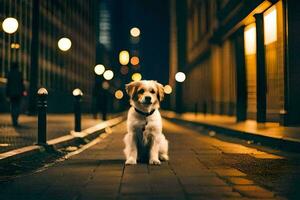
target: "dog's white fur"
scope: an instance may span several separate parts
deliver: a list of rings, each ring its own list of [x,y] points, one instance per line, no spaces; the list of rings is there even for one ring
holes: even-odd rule
[[[127,124],[127,128],[128,132],[124,138],[125,147],[124,151],[126,158],[126,164],[136,164],[140,147],[145,148],[149,147],[149,164],[157,165],[161,164],[160,160],[169,160],[168,151],[168,142],[162,132],[162,121],[160,113],[158,109],[160,105],[159,104],[162,100],[164,95],[163,86],[155,81],[147,81],[142,81],[132,82],[126,85],[126,91],[130,97],[130,101],[131,107],[128,112]],[[150,116],[146,116],[136,111],[135,108],[145,113],[149,113],[153,110],[156,110]]]

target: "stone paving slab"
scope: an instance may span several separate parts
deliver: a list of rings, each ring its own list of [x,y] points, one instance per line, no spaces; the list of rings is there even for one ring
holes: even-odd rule
[[[234,168],[216,164],[216,166],[212,167],[211,157],[218,156],[223,153],[220,149],[216,148],[212,139],[164,120],[164,131],[170,144],[170,162],[164,162],[159,166],[153,166],[139,163],[133,166],[124,166],[124,156],[122,151],[124,146],[122,139],[126,129],[125,122],[112,128],[112,133],[97,144],[79,154],[73,156],[63,162],[59,162],[48,168],[43,169],[36,173],[17,178],[13,181],[0,185],[1,200],[21,199],[56,200],[66,200],[121,199],[143,199],[235,199],[239,200],[244,199],[277,199],[276,195],[272,192],[265,189],[257,185],[244,173]],[[205,155],[204,157],[198,155]]]

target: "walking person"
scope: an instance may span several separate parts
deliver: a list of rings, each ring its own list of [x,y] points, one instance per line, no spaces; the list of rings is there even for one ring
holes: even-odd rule
[[[11,67],[11,69],[7,76],[6,94],[9,99],[11,106],[11,110],[10,108],[13,126],[18,126],[18,119],[20,112],[21,101],[22,97],[25,93],[25,87],[23,81],[22,73],[19,71],[17,63],[13,63]]]

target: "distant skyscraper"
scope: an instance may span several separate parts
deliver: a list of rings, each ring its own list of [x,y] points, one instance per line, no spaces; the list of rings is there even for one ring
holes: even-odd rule
[[[100,43],[104,45],[107,50],[111,50],[112,46],[111,29],[111,13],[108,7],[108,4],[106,0],[104,0],[99,2],[99,22],[98,26],[99,32],[98,38]]]

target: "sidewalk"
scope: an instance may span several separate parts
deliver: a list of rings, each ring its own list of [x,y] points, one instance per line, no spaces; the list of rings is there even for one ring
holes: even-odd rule
[[[224,155],[223,150],[228,152],[228,148],[233,149],[232,144],[220,141],[191,131],[182,127],[166,121],[164,121],[164,130],[170,143],[170,162],[164,162],[159,166],[151,166],[147,164],[139,164],[132,166],[124,166],[124,156],[122,151],[124,147],[122,139],[126,131],[126,123],[122,123],[112,128],[112,132],[101,136],[98,143],[82,152],[75,154],[64,161],[47,168],[26,176],[17,178],[13,181],[1,184],[0,191],[2,200],[24,199],[29,200],[33,199],[46,200],[50,199],[61,200],[71,199],[80,200],[119,199],[117,200],[142,199],[193,199],[197,200],[206,199],[242,199],[246,200],[255,199],[282,199],[277,194],[261,187],[249,179],[248,175],[235,168],[222,164],[214,160]],[[263,153],[253,149],[243,147],[241,152],[241,148],[236,148],[235,152],[242,156],[246,151],[251,152],[253,156]],[[242,145],[234,145],[239,147]]]
[[[281,148],[287,150],[296,151],[300,152],[300,127],[288,127],[280,126],[280,124],[271,122],[265,123],[258,123],[253,120],[246,120],[245,122],[241,122],[237,123],[235,117],[220,115],[216,115],[206,114],[208,115],[190,113],[178,114],[174,112],[170,111],[162,111],[162,116],[168,119],[174,120],[178,120],[184,122],[191,122],[196,124],[202,126],[206,127],[220,133],[226,134],[248,140],[252,142],[255,141],[277,148]]]
[[[9,114],[0,114],[0,153],[8,151],[14,149],[35,144],[37,140],[37,116],[33,116],[21,115],[19,120],[20,124],[20,127],[13,127],[11,124],[11,119]],[[74,129],[74,114],[47,114],[47,141],[62,136],[66,135],[70,133],[70,131]],[[102,121],[101,119],[93,119],[91,115],[82,115],[82,129],[85,129],[89,127],[93,126]]]

